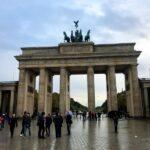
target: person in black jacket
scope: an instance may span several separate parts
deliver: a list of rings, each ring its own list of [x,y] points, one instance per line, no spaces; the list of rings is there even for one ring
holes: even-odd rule
[[[38,135],[39,138],[43,138],[44,140],[45,136],[44,138],[45,126],[45,112],[42,112],[38,119],[38,124],[37,125],[39,126]]]
[[[10,116],[10,121],[9,122],[10,128],[11,138],[13,138],[14,132],[15,127],[17,127],[17,119],[14,113],[11,118]]]
[[[71,114],[68,113],[70,112],[67,112],[66,117],[66,121],[67,127],[68,135],[70,135],[71,126],[72,122],[72,118]]]
[[[46,117],[46,124],[45,122],[46,126],[46,134],[49,138],[50,134],[50,127],[52,123],[52,118],[50,114],[49,113]]]
[[[115,131],[116,134],[118,131],[118,121],[119,117],[116,111],[115,113],[114,111],[113,118]]]
[[[26,136],[26,130],[27,116],[27,112],[25,110],[22,118],[22,127],[21,131],[20,136]]]
[[[56,114],[56,115],[53,120],[54,124],[55,124],[55,128],[56,138],[61,137],[61,129],[63,121],[63,119],[61,115],[57,113]]]
[[[27,113],[26,124],[26,132],[28,129],[29,133],[29,136],[31,136],[31,129],[30,131],[31,124],[31,120],[30,113]]]

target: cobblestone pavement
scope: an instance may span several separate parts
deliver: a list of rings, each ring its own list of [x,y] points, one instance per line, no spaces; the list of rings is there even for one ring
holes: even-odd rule
[[[150,150],[150,120],[121,120],[119,121],[119,125],[118,134],[114,133],[114,129],[112,121],[106,118],[103,118],[99,121],[86,121],[84,122],[80,119],[74,119],[73,122],[72,128],[72,132],[70,136],[67,135],[65,123],[64,123],[62,131],[62,137],[58,139],[55,138],[55,132],[54,127],[52,124],[51,135],[49,138],[43,139],[38,139],[37,136],[37,130],[36,121],[32,121],[32,134],[30,138],[27,134],[27,136],[25,137],[21,137],[19,136],[21,128],[21,122],[19,122],[19,125],[15,131],[15,134],[13,139],[10,138],[10,136],[8,126],[6,126],[4,130],[0,131],[0,150]]]

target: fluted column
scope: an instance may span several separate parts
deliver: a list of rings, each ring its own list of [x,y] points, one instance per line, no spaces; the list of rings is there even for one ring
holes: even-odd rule
[[[95,109],[95,92],[94,77],[94,71],[93,67],[89,66],[91,67],[88,67],[87,74],[87,84],[88,82],[87,87],[88,85],[87,89],[88,87],[88,111],[94,111]]]
[[[125,79],[126,91],[126,99],[127,107],[127,111],[130,116],[134,116],[133,100],[133,94],[132,89],[133,91],[132,83],[132,79],[131,68],[128,68],[126,71],[125,75]]]
[[[27,96],[25,97],[24,110],[25,110],[31,114],[32,115],[33,114],[34,106],[34,102],[35,88],[36,76],[33,69],[33,71],[29,70],[31,71],[27,71],[26,77],[27,87]]]
[[[52,99],[53,85],[53,76],[50,72],[48,75],[47,91],[47,104],[46,113],[51,113],[52,111]]]
[[[14,90],[11,90],[11,94],[10,103],[10,108],[9,112],[12,113],[14,113],[14,108],[13,110],[14,106]]]
[[[109,78],[109,73],[107,69],[106,78],[106,82],[107,96],[107,105],[108,111],[109,113],[112,109],[112,106],[110,98],[110,88],[109,83],[110,85]]]
[[[64,114],[65,112],[66,111],[70,109],[70,96],[69,83],[69,79],[70,81],[69,76],[69,74],[67,70],[65,69],[67,68],[60,68],[60,94],[59,109],[60,113]]]
[[[146,117],[150,117],[150,112],[149,107],[150,103],[149,105],[148,95],[148,91],[147,88],[144,88],[144,97],[145,109]]]
[[[48,79],[47,70],[44,68],[40,68],[39,84],[39,92],[38,107],[38,111],[41,112],[45,112],[47,107],[46,108],[47,102],[47,87]]]
[[[29,78],[29,72],[27,69],[24,75],[25,77],[25,89],[24,93],[25,91],[24,98],[23,111],[28,111],[28,105],[27,107],[28,101],[28,92]]]
[[[39,85],[39,95],[38,106],[38,110],[39,112],[43,112],[44,111],[47,115],[47,113],[51,113],[52,109],[52,90],[53,86],[52,82],[53,78],[52,74],[45,68],[41,68],[40,70]]]
[[[142,103],[140,90],[138,76],[137,69],[137,65],[132,65],[131,67],[132,81],[132,88],[133,102],[134,112],[133,116],[135,117],[139,117],[143,116],[143,114]]]
[[[107,90],[108,94],[107,92],[108,106],[108,111],[117,110],[118,110],[117,95],[116,83],[115,68],[114,66],[108,66],[107,73]]]
[[[23,69],[20,69],[19,76],[19,82],[18,91],[17,106],[17,116],[20,117],[22,116],[24,110],[23,109],[26,92],[27,87],[26,84],[26,71],[23,67]]]

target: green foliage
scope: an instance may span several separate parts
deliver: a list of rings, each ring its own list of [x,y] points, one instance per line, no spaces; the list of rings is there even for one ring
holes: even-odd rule
[[[107,99],[100,107],[102,112],[105,113],[107,113]]]
[[[59,94],[57,93],[53,93],[52,96],[52,111],[55,112],[59,110]]]
[[[84,106],[78,102],[74,101],[74,99],[72,97],[70,100],[71,104],[70,102],[70,109],[73,111],[77,110],[80,111],[87,111],[87,107],[85,106]]]
[[[121,92],[117,94],[118,106],[118,110],[122,110],[126,112],[127,111],[126,100],[126,94],[124,90],[123,92]]]
[[[117,94],[118,106],[118,110],[121,110],[126,112],[127,111],[126,100],[126,95],[125,91],[123,91]],[[107,99],[101,106],[101,110],[105,113],[107,113]]]
[[[73,111],[77,110],[80,111],[86,111],[87,109],[87,107],[82,105],[83,104],[81,104],[77,102],[72,98],[70,100],[70,109]],[[57,93],[53,93],[52,96],[52,112],[55,112],[59,110],[59,99],[60,95]],[[34,107],[37,111],[38,109],[38,93],[36,90],[35,92]]]

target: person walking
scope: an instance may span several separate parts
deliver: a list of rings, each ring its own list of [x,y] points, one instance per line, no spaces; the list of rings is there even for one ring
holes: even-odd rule
[[[61,137],[61,129],[63,121],[63,119],[61,115],[57,113],[56,114],[56,115],[53,120],[54,124],[55,124],[55,128],[56,138]]]
[[[67,127],[68,135],[70,135],[71,131],[72,117],[71,114],[68,112],[66,116],[66,121]]]
[[[29,136],[31,136],[31,129],[30,131],[31,123],[31,118],[30,113],[27,113],[26,124],[25,123],[26,127],[26,133],[28,131],[29,132]]]
[[[99,112],[97,113],[98,119],[99,121],[101,118],[101,112]]]
[[[13,138],[14,132],[15,126],[16,128],[18,124],[17,123],[17,119],[14,113],[11,118],[10,116],[10,119],[9,124],[10,128],[11,138]]]
[[[27,116],[27,112],[25,111],[22,118],[22,127],[21,131],[20,136],[26,136],[26,130]]]
[[[50,127],[52,123],[52,118],[50,114],[49,113],[46,117],[46,123],[45,121],[46,127],[46,134],[49,138],[50,134]]]
[[[82,115],[83,115],[83,121],[87,120],[86,119],[86,111],[84,111]]]
[[[45,137],[44,138],[45,128],[45,112],[42,112],[38,119],[38,124],[37,124],[39,127],[38,134],[38,138],[40,138],[44,139]]]
[[[114,112],[113,118],[112,118],[114,122],[115,133],[119,132],[118,131],[118,120],[119,118],[117,112]]]

